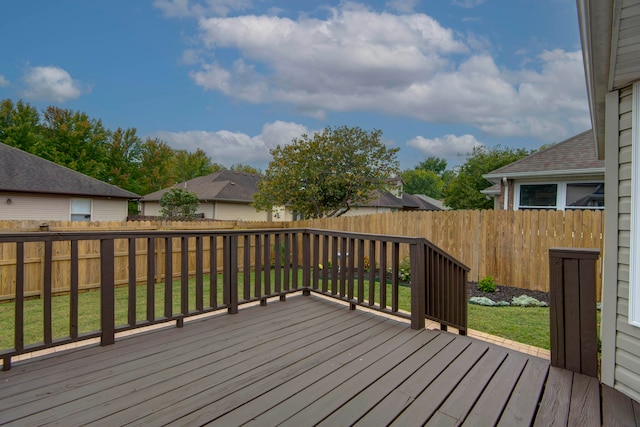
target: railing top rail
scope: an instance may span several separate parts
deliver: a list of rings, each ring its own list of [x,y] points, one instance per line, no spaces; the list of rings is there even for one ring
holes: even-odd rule
[[[97,240],[105,238],[125,239],[129,238],[199,236],[216,236],[277,234],[298,233],[310,233],[320,235],[345,237],[350,238],[361,238],[371,240],[411,244],[423,244],[435,251],[445,256],[467,271],[471,270],[466,265],[441,249],[425,238],[405,236],[375,234],[308,228],[268,229],[200,230],[145,230],[141,231],[133,230],[101,231],[95,230],[67,232],[54,232],[0,233],[0,243],[9,242],[29,242],[71,240]]]

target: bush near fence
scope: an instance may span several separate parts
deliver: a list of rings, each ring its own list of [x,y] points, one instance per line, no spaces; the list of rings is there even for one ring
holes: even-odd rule
[[[551,211],[541,210],[501,211],[486,210],[482,211],[425,211],[403,212],[288,222],[197,221],[185,222],[132,221],[128,222],[76,223],[48,221],[49,231],[194,230],[279,228],[283,229],[301,227],[389,235],[424,237],[471,268],[467,279],[476,282],[490,274],[499,285],[544,291],[549,291],[549,247],[597,248],[603,249],[604,212],[600,210]],[[44,249],[42,243],[25,244],[25,281],[28,285],[26,291],[28,296],[39,296],[42,281]],[[99,242],[80,242],[80,287],[86,289],[99,286]],[[15,244],[0,244],[0,299],[12,298],[15,287]],[[53,265],[53,292],[64,292],[69,283],[70,245],[54,242]],[[116,284],[125,284],[128,279],[127,244],[124,240],[116,244]],[[0,232],[39,232],[42,221],[0,221]],[[173,276],[180,277],[180,245],[176,241],[173,245],[174,259]],[[138,241],[136,245],[136,252],[141,260],[146,259],[146,241]],[[195,271],[195,244],[190,242],[189,271]],[[601,294],[601,263],[597,263],[597,296]],[[139,265],[137,281],[146,282],[146,269]],[[162,263],[158,263],[157,282],[163,279]],[[163,243],[156,246],[157,257],[163,257]]]

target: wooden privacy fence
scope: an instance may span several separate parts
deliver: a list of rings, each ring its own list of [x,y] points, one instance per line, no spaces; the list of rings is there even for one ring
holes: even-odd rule
[[[500,211],[486,210],[481,211],[426,211],[402,212],[290,222],[246,222],[230,221],[158,222],[142,221],[138,222],[84,223],[50,222],[50,231],[119,231],[257,229],[313,228],[339,231],[425,238],[469,267],[468,280],[476,282],[490,274],[498,284],[549,292],[549,247],[598,248],[603,252],[604,210],[573,210],[562,211],[540,210]],[[0,244],[0,299],[9,298],[15,263],[15,254],[10,247]],[[82,264],[83,286],[92,287],[97,281],[96,243],[86,242],[79,248]],[[27,274],[34,278],[42,277],[44,261],[42,243],[25,245]],[[60,274],[61,284],[68,280],[64,277],[70,258],[69,245],[60,244],[54,248],[52,269]],[[116,242],[116,284],[125,283],[127,266],[125,243]],[[39,231],[39,222],[4,222],[0,223],[1,231]],[[599,300],[601,285],[601,263],[597,263],[596,294]],[[137,243],[136,250],[140,259],[146,256],[145,243]],[[191,244],[188,249],[190,262],[194,262],[195,249]],[[408,257],[408,250],[404,249],[399,253],[400,259]],[[30,295],[39,295],[39,288],[29,288]],[[179,271],[177,264],[180,256],[176,254],[173,272]],[[164,275],[164,269],[156,272],[160,280]],[[143,281],[147,278],[141,272],[137,280]],[[162,252],[162,241],[155,250]],[[194,269],[190,263],[190,273]]]
[[[418,211],[300,221],[291,223],[291,227],[306,227],[355,232],[398,235],[425,238],[469,267],[469,280],[476,282],[488,275],[492,276],[498,284],[534,290],[549,292],[549,247],[596,248],[603,252],[604,227],[604,210],[569,210],[565,211],[543,210],[526,210],[512,211],[476,210],[472,211]],[[597,263],[596,294],[599,300],[601,285],[601,263]]]

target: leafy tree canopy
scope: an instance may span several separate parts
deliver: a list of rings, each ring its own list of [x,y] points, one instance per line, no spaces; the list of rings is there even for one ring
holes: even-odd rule
[[[412,170],[406,170],[401,173],[401,177],[404,183],[403,188],[404,192],[410,194],[421,194],[438,199],[442,198],[444,185],[442,178],[432,170],[416,169]]]
[[[440,158],[434,156],[430,156],[423,161],[416,165],[415,169],[418,170],[433,171],[436,175],[440,176],[444,173],[447,167],[447,163],[446,159]]]
[[[480,191],[491,186],[490,182],[483,178],[482,175],[525,157],[531,153],[525,149],[503,148],[499,146],[492,148],[477,146],[466,158],[465,163],[461,165],[456,176],[452,178],[445,190],[445,204],[454,209],[489,209],[493,208],[493,202],[489,200]]]
[[[162,219],[169,220],[177,220],[181,221],[193,219],[199,206],[198,195],[183,188],[173,188],[162,195],[159,203],[161,207],[160,211]]]
[[[233,164],[229,169],[233,171],[251,174],[258,175],[262,175],[262,171],[261,170],[256,168],[249,165],[244,165],[241,163],[236,163],[238,164]]]
[[[259,191],[254,195],[256,208],[266,210],[285,205],[309,218],[315,218],[342,215],[353,206],[362,205],[371,199],[374,190],[385,190],[387,186],[386,179],[395,175],[398,171],[397,148],[389,149],[380,141],[382,133],[380,130],[366,131],[358,127],[343,126],[336,128],[328,127],[310,137],[306,135],[293,139],[292,143],[270,150],[273,157],[259,185]]]

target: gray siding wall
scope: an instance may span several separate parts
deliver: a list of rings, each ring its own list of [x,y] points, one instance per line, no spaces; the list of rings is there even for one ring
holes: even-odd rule
[[[632,143],[632,86],[624,89],[620,90],[619,113],[618,198],[618,249],[617,300],[615,365],[614,370],[615,387],[636,400],[640,401],[640,328],[628,324],[629,292],[630,236],[631,200]]]

